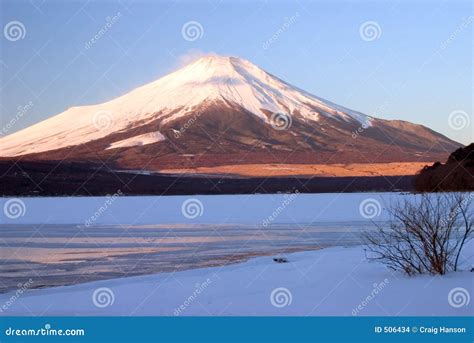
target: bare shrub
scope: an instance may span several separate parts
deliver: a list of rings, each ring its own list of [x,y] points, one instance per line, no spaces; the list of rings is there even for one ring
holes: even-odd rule
[[[393,270],[402,271],[409,275],[421,274],[426,273],[443,275],[447,272],[457,270],[461,252],[465,244],[471,237],[473,226],[473,215],[471,207],[474,193],[469,194],[461,193],[451,194],[443,193],[424,194],[416,201],[404,200],[390,206],[389,211],[390,219],[388,228],[377,224],[376,232],[367,232],[363,235],[367,248],[369,259],[380,261]]]

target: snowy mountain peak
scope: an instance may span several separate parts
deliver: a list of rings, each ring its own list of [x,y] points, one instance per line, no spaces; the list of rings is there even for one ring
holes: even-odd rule
[[[151,84],[139,90],[144,93],[151,92],[154,96],[163,95],[167,98],[159,97],[160,104],[168,108],[175,108],[181,106],[189,108],[210,99],[223,99],[242,107],[265,121],[269,121],[267,113],[283,113],[300,116],[306,120],[315,121],[319,120],[320,115],[326,115],[347,121],[357,120],[361,123],[367,122],[368,117],[307,93],[275,77],[247,60],[235,57],[212,55],[201,58],[177,71],[166,76]],[[177,114],[165,120],[171,121],[181,116]]]
[[[212,55],[202,57],[191,63],[187,65],[188,67],[195,66],[199,66],[203,67],[207,71],[214,69],[226,70],[224,68],[233,68],[237,64],[242,63],[245,61],[237,57],[230,56]]]
[[[99,140],[109,135],[120,134],[121,140],[109,142],[108,147],[128,145],[138,141],[142,144],[155,144],[165,140],[166,132],[158,132],[156,128],[162,128],[188,116],[192,117],[198,111],[213,103],[224,104],[233,110],[227,113],[241,112],[250,117],[245,121],[250,123],[256,120],[269,128],[272,123],[272,115],[278,113],[290,115],[294,121],[299,121],[310,127],[320,124],[321,118],[332,118],[343,124],[358,126],[372,123],[368,116],[348,109],[312,95],[277,78],[249,61],[237,57],[210,55],[199,59],[157,80],[110,101],[98,105],[73,107],[60,114],[0,140],[0,156],[14,156],[42,152]],[[150,133],[144,127],[154,122],[155,128]],[[135,137],[131,132],[140,131]],[[218,111],[223,116],[224,111]]]
[[[28,155],[32,158],[61,160],[65,158],[80,160],[97,159],[111,161],[122,167],[134,169],[147,168],[162,170],[166,164],[170,168],[189,166],[229,165],[246,163],[303,163],[350,163],[368,162],[379,156],[389,162],[420,160],[420,152],[428,146],[438,146],[438,150],[424,158],[429,161],[442,159],[444,153],[458,147],[457,143],[421,126],[405,122],[378,120],[335,104],[306,92],[283,81],[247,60],[236,57],[211,55],[199,59],[159,79],[105,103],[90,106],[72,107],[60,114],[28,128],[0,139],[0,157]],[[275,130],[282,113],[291,116],[286,130]],[[352,139],[363,127],[363,133]]]
[[[230,75],[237,74],[239,67],[243,72],[246,68],[249,69],[255,69],[262,70],[247,60],[240,58],[231,56],[211,55],[208,56],[202,57],[191,63],[181,69],[184,72],[190,72],[191,70],[197,72],[201,72],[201,76]]]
[[[268,113],[284,113],[309,123],[319,121],[321,116],[330,116],[338,120],[365,123],[368,117],[360,113],[352,111],[305,92],[275,77],[247,60],[235,57],[211,55],[199,59],[168,75],[117,98],[102,104],[78,107],[73,107],[58,115],[2,139],[0,153],[4,156],[10,156],[47,151],[56,148],[76,145],[96,140],[111,134],[137,127],[158,120],[164,125],[186,116],[192,115],[196,109],[211,101],[220,101],[245,110],[267,124],[272,124]],[[96,125],[105,121],[108,125]]]

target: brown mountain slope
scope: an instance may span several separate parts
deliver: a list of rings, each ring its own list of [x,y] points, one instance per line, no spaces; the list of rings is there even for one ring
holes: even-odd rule
[[[165,121],[161,118],[148,122],[125,131],[113,133],[99,139],[71,147],[67,147],[40,153],[20,156],[21,160],[58,160],[63,159],[74,160],[103,161],[121,168],[155,170],[220,166],[236,164],[262,164],[267,163],[286,164],[333,164],[366,163],[415,162],[430,162],[447,158],[448,152],[458,148],[459,144],[423,126],[401,121],[390,121],[378,119],[371,120],[371,126],[362,125],[356,121],[345,121],[330,117],[323,117],[320,122],[308,121],[294,113],[291,117],[291,126],[281,130],[275,128],[238,105],[222,100],[204,104],[200,107],[195,107],[190,115],[171,121]],[[117,148],[110,148],[113,143],[144,134],[158,131],[165,136],[164,140],[151,144]],[[269,120],[273,113],[267,113]]]

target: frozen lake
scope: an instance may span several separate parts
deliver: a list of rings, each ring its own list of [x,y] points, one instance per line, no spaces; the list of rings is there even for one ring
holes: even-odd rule
[[[0,228],[0,292],[16,289],[18,283],[33,279],[32,288],[39,288],[80,283],[88,281],[223,265],[242,261],[258,255],[281,255],[296,251],[313,250],[331,246],[351,246],[360,244],[360,232],[373,228],[373,221],[382,222],[388,218],[384,208],[387,204],[408,195],[390,194],[295,194],[224,196],[122,197],[119,192],[115,196],[83,198],[38,198],[0,199],[4,211]]]
[[[213,266],[221,266],[242,261],[255,256],[274,254],[279,256],[296,251],[311,250],[338,245],[347,246],[359,244],[358,233],[367,227],[367,224],[353,222],[336,224],[274,225],[266,227],[247,225],[160,225],[83,227],[74,225],[49,225],[3,226],[0,230],[0,276],[1,280],[0,293],[16,288],[19,282],[27,282],[30,278],[34,280],[33,287],[38,288],[79,283],[94,280],[118,278],[137,275],[176,271]]]

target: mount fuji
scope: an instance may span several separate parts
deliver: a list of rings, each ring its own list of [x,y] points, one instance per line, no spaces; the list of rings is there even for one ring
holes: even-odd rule
[[[338,105],[310,94],[283,81],[244,59],[212,55],[200,59],[172,73],[110,101],[97,105],[74,107],[44,121],[0,139],[0,157],[19,160],[46,160],[105,161],[123,169],[142,169],[159,171],[164,169],[210,167],[238,164],[327,164],[350,163],[427,162],[445,159],[459,144],[426,127],[408,122],[379,119]]]

